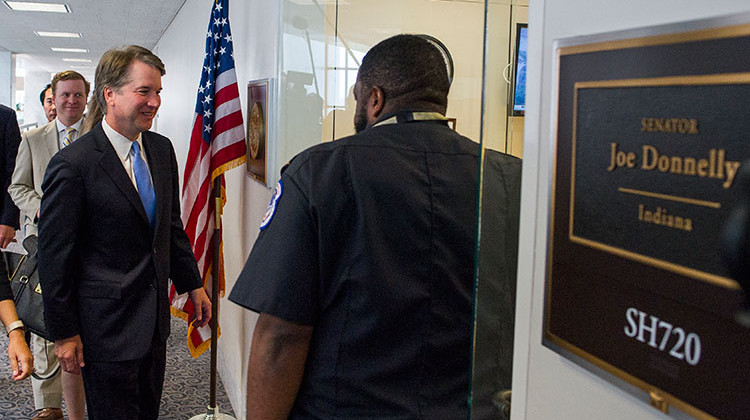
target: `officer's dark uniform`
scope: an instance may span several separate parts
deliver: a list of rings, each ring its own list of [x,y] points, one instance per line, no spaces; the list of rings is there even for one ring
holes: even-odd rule
[[[410,418],[443,419],[466,418],[470,366],[472,323],[472,292],[477,208],[478,144],[452,131],[444,121],[418,121],[376,125],[354,136],[314,146],[295,157],[283,174],[254,247],[229,299],[246,308],[314,328],[303,380],[291,417],[342,418]],[[398,114],[408,120],[409,114]]]

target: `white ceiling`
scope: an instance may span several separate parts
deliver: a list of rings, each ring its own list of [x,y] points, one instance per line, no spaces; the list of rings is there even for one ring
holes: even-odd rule
[[[114,46],[136,44],[152,49],[186,0],[39,0],[43,2],[66,3],[69,7],[71,14],[39,12],[24,12],[12,11],[0,0],[0,51],[10,51],[16,54],[17,63],[27,71],[46,71],[52,73],[72,68],[80,72],[93,81],[94,69],[102,53]],[[50,38],[37,36],[33,31],[81,32],[82,38]],[[51,47],[78,48],[88,49],[89,53],[68,53],[51,51]],[[92,63],[76,63],[63,61],[62,58],[83,58],[90,59]]]

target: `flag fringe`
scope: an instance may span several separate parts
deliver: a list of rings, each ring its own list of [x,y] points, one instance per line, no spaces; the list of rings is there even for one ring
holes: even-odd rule
[[[187,345],[192,357],[196,359],[206,351],[210,349],[211,340],[204,341],[196,347],[191,339],[191,335],[195,329],[190,323],[189,323],[186,337],[187,339]],[[187,322],[189,317],[187,313],[177,308],[170,306],[170,311],[172,315],[181,319]],[[220,326],[217,326],[217,340],[221,335],[221,330]]]
[[[189,325],[187,335],[187,345],[192,357],[196,359],[205,352],[210,349],[211,340],[207,340],[202,342],[196,347],[190,338],[192,331],[193,333],[194,327],[191,325]],[[217,324],[217,342],[221,335],[221,328]]]
[[[185,312],[173,306],[170,306],[170,311],[172,316],[178,317],[187,322],[188,320],[189,315]]]
[[[211,180],[212,182],[218,177],[222,175],[223,173],[242,165],[246,163],[246,156],[241,156],[230,161],[214,169],[211,176]]]

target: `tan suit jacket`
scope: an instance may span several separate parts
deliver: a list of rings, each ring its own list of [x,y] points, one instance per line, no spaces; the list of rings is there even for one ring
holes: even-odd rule
[[[37,234],[37,223],[36,216],[41,204],[42,190],[41,186],[46,169],[50,160],[59,150],[59,144],[56,119],[42,126],[24,133],[18,151],[15,168],[8,191],[12,199],[21,212],[25,232],[25,236],[32,234]]]

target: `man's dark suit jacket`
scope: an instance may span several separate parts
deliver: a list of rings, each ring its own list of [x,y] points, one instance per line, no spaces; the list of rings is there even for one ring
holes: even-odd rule
[[[170,313],[168,297],[168,278],[172,279],[178,292],[183,293],[203,286],[196,263],[181,221],[177,165],[172,144],[167,138],[152,132],[143,132],[142,140],[153,182],[157,202],[155,228],[152,232],[138,193],[101,126],[97,124],[95,128],[55,155],[50,162],[44,178],[39,225],[39,270],[43,293],[45,314],[48,331],[53,339],[62,339],[81,334],[85,361],[121,361],[141,358],[150,346],[155,333],[161,341],[166,341],[170,325]]]
[[[20,132],[15,112],[10,108],[0,105],[0,160],[0,186],[2,190],[0,193],[0,225],[7,225],[17,229],[19,228],[19,210],[10,197],[7,190],[14,170],[16,157],[21,139]]]

